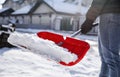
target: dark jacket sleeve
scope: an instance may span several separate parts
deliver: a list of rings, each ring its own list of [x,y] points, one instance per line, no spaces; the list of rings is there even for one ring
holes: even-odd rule
[[[109,0],[93,0],[92,4],[86,15],[86,20],[91,20],[89,21],[94,22],[96,18],[100,15],[104,7],[107,3]]]

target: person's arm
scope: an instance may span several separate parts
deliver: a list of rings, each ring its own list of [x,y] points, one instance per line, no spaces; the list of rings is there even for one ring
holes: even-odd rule
[[[86,19],[84,23],[82,24],[81,29],[81,33],[85,34],[91,30],[93,26],[93,23],[96,19],[102,12],[102,11],[105,6],[106,4],[107,6],[107,2],[110,0],[93,0],[92,4],[88,11],[86,15]]]
[[[88,19],[94,22],[96,18],[100,15],[102,11],[107,4],[107,2],[110,0],[93,0],[92,4],[86,15],[86,19]]]

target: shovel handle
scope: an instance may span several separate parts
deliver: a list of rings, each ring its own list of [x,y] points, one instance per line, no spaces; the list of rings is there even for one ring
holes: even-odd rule
[[[72,34],[70,37],[74,37],[79,34],[81,33],[81,29],[79,29],[79,30]],[[95,24],[94,23],[92,27],[94,27],[98,25],[98,23]]]
[[[79,34],[81,33],[81,29],[79,29],[79,30],[72,34],[70,37],[74,37]]]

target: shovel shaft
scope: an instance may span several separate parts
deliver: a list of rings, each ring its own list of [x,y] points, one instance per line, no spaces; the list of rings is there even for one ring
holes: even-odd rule
[[[81,34],[81,29],[79,29],[79,30],[72,34],[70,37],[74,37],[78,35],[79,34]],[[98,23],[95,24],[94,23],[92,27],[94,27],[98,25]]]
[[[81,33],[81,29],[79,29],[79,30],[72,34],[70,37],[74,37]]]

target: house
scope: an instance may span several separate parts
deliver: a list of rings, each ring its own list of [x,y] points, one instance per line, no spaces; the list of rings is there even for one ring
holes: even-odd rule
[[[51,1],[52,0],[6,0],[4,4],[3,5],[3,9],[7,7],[12,8],[15,10],[15,11],[10,14],[11,15],[6,15],[4,18],[4,19],[7,18],[7,22],[8,21],[16,23],[17,27],[24,28],[34,28],[47,29],[60,30],[64,30],[75,31],[79,29],[81,24],[82,24],[85,19],[85,16],[81,14],[81,11],[79,10],[77,5],[73,4],[60,2],[58,1],[54,2],[55,0]],[[0,16],[0,20],[3,20],[2,17],[3,16]],[[8,24],[3,22],[0,24]]]
[[[4,4],[3,3],[3,8],[8,7],[13,8],[15,11],[10,14],[12,15],[9,15],[9,19],[7,18],[10,22],[11,21],[15,22],[18,26],[19,27],[30,28],[28,27],[36,28],[34,27],[47,29],[62,30],[77,30],[79,26],[78,23],[79,25],[79,17],[77,15],[79,14],[78,10],[77,10],[75,5],[70,6],[72,5],[71,4],[65,3],[53,3],[49,0],[43,0],[45,1],[39,0],[30,0],[32,1],[28,0],[6,0]],[[21,3],[19,2],[16,1],[21,1]],[[7,14],[6,17],[8,17]],[[7,24],[6,22],[5,24]],[[69,9],[70,8],[72,9]]]

